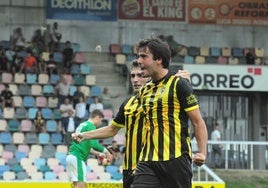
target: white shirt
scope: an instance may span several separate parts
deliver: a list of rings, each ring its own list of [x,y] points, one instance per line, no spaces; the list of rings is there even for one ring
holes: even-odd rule
[[[73,110],[74,110],[72,104],[67,104],[69,105],[63,104],[60,105],[60,110],[63,111],[70,110],[68,111]],[[61,117],[68,117],[69,115],[69,113],[67,112],[63,112],[62,114],[61,112]]]
[[[75,107],[76,111],[76,117],[80,118],[84,118],[84,117],[86,113],[86,103],[82,102],[84,103],[77,103]]]
[[[98,104],[92,103],[90,106],[89,112],[91,112],[97,109],[103,111],[103,104],[101,103],[96,103]]]
[[[219,132],[216,128],[211,134],[211,140],[214,141],[219,141],[221,139],[220,130]]]
[[[74,132],[75,131],[75,127],[74,118],[73,117],[69,117],[68,127],[67,128],[67,132]]]

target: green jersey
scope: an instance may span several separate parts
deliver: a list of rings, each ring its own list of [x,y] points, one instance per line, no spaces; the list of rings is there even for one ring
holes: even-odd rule
[[[77,143],[73,141],[70,146],[69,150],[69,154],[71,154],[75,156],[79,159],[85,161],[87,160],[91,149],[92,148],[97,151],[102,152],[103,152],[105,148],[101,145],[99,144],[98,140],[92,139],[90,140],[83,140],[82,142],[78,143]],[[77,128],[75,132],[78,133],[80,133],[88,131],[96,130],[96,126],[89,120],[80,124]]]

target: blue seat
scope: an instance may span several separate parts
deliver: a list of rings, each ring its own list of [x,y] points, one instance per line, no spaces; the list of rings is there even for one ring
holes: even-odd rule
[[[51,181],[52,180],[56,180],[57,178],[57,176],[54,172],[48,171],[46,173],[45,171],[44,179],[47,180]]]
[[[38,108],[34,107],[32,107],[28,109],[28,118],[33,120],[34,119],[36,118],[36,113],[37,115]]]
[[[63,137],[61,133],[52,133],[51,136],[51,143],[55,145],[62,144],[63,140]]]
[[[8,121],[8,125],[10,133],[11,132],[16,132],[20,130],[20,122],[18,120],[12,119]]]
[[[110,173],[112,175],[114,173],[119,172],[119,170],[117,166],[113,165],[109,165],[105,167],[105,171]]]
[[[12,143],[12,136],[10,132],[1,132],[0,135],[0,143],[4,144],[8,144]]]
[[[55,155],[55,157],[60,163],[64,160],[66,160],[66,155],[68,154],[61,152],[56,152]]]
[[[23,172],[24,171],[23,167],[19,164],[15,164],[11,166],[11,170],[17,174],[20,172]]]
[[[69,95],[72,96],[73,96],[77,89],[77,86],[71,85],[69,89]]]
[[[44,145],[51,143],[50,142],[50,135],[47,133],[39,133],[38,140],[39,140],[39,144]]]
[[[38,142],[38,137],[36,133],[31,132],[27,132],[25,135],[25,143],[28,144],[37,144]]]
[[[45,125],[46,127],[47,132],[56,132],[58,127],[57,122],[54,120],[47,120]]]
[[[112,174],[111,175],[112,179],[115,180],[122,180],[123,176],[122,177],[122,173],[117,172]]]
[[[27,114],[28,112],[26,108],[22,107],[18,107],[17,109],[16,107],[15,116],[17,119],[23,119],[27,118]]]
[[[46,160],[43,158],[36,158],[34,161],[34,165],[38,168],[36,169],[40,169],[41,166],[46,164]]]
[[[8,165],[0,165],[0,176],[3,176],[4,172],[10,171],[10,166]]]
[[[133,46],[128,44],[122,44],[121,47],[121,53],[126,54],[126,55],[133,54]]]
[[[46,96],[51,96],[55,95],[55,90],[53,86],[51,85],[44,85],[43,88],[43,94]]]
[[[19,172],[17,174],[17,180],[24,180],[29,179],[29,176],[27,172],[23,171]]]
[[[71,68],[71,74],[79,74],[80,72],[80,65],[78,64],[73,64]]]
[[[91,70],[91,68],[89,64],[81,64],[80,69],[81,74],[90,74]]]
[[[221,48],[219,47],[211,47],[210,50],[210,55],[213,56],[220,56],[221,54]]]
[[[22,158],[26,158],[27,157],[27,153],[19,151],[16,151],[15,154],[15,158],[18,159],[16,160],[20,162]]]
[[[29,73],[27,73],[26,76],[26,80],[27,84],[36,84],[37,82],[37,77],[38,79],[37,74]]]
[[[232,48],[232,56],[237,57],[244,57],[243,48]]]
[[[45,119],[52,119],[53,118],[53,114],[51,109],[49,108],[42,108],[41,111],[42,117]]]
[[[54,110],[53,108],[53,117],[56,121],[57,120],[61,119],[61,114],[59,110],[60,109],[55,108]]]
[[[57,63],[62,63],[63,59],[63,54],[60,52],[54,52],[53,55],[53,60]]]
[[[81,74],[77,74],[73,76],[73,81],[74,85],[78,86],[85,85],[85,76]]]
[[[194,63],[194,58],[195,57],[191,56],[186,55],[184,58],[184,62],[185,64],[189,64]]]
[[[23,101],[23,106],[29,108],[30,107],[34,107],[35,105],[35,98],[32,96],[24,96]]]
[[[100,96],[101,94],[101,88],[97,86],[92,86],[91,91],[91,95],[92,97],[96,96]]]
[[[71,46],[74,52],[75,53],[79,51],[80,51],[80,44],[78,43],[71,43]]]
[[[51,75],[50,76],[50,84],[54,85],[57,84],[58,80],[59,82],[60,76],[57,74],[53,74]]]

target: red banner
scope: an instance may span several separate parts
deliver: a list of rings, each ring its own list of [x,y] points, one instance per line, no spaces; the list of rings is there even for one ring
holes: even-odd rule
[[[142,20],[163,21],[185,21],[185,0],[119,0],[119,5],[118,9],[119,15],[119,19],[138,20]]]
[[[189,23],[205,23],[218,24],[239,25],[268,25],[268,0],[234,0],[230,1],[226,0],[189,0],[189,12],[188,10]]]

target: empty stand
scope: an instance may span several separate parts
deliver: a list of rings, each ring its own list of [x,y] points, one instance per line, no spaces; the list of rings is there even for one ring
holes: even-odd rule
[[[3,180],[8,181],[15,180],[16,176],[14,172],[6,171],[3,173]]]
[[[28,114],[27,115],[28,112],[26,108],[22,107],[18,107],[17,109],[16,107],[15,115],[14,116],[18,119],[23,119],[27,118]]]
[[[2,83],[12,83],[13,79],[13,75],[11,73],[3,72],[2,75]]]
[[[18,93],[18,88],[17,84],[9,84],[9,90],[14,94],[12,95],[17,95]]]
[[[50,143],[50,135],[47,133],[39,133],[38,140],[40,141],[38,143],[42,145],[45,145]]]
[[[232,55],[232,51],[230,47],[225,47],[221,49],[221,55],[227,57],[233,56]]]
[[[37,106],[35,107],[47,107],[48,101],[47,103],[47,98],[44,96],[40,96],[36,97],[35,101],[36,101],[35,105]]]
[[[243,48],[239,48],[235,47],[233,48],[232,49],[232,56],[237,57],[243,57],[244,56],[243,52]]]
[[[0,119],[0,131],[7,131],[7,121],[4,119]]]
[[[92,97],[96,96],[100,96],[102,91],[100,87],[96,86],[92,86],[91,91],[91,95]]]
[[[76,87],[77,86],[85,85],[85,76],[81,74],[77,74],[73,76],[73,83]]]
[[[43,92],[44,96],[55,96],[56,92],[55,94],[55,89],[53,85],[49,84],[47,84],[43,86]]]
[[[24,142],[24,133],[20,132],[14,132],[13,135],[13,143],[16,144],[23,144]]]
[[[37,82],[37,74],[29,73],[27,73],[26,76],[26,83],[29,84],[36,84]]]
[[[43,94],[43,90],[41,85],[35,84],[33,85],[31,85],[31,95],[36,96],[41,96]]]
[[[85,85],[81,86],[81,91],[84,95],[85,97],[89,97],[90,95],[90,88],[87,86],[83,86]]]
[[[194,62],[194,57],[192,56],[187,55],[185,56],[184,57],[184,63],[189,64],[195,63]]]
[[[88,64],[81,64],[80,69],[80,73],[82,74],[86,74],[84,75],[90,74],[91,70],[90,65]]]
[[[25,143],[30,144],[35,144],[39,142],[38,137],[39,136],[35,133],[31,132],[27,132],[26,134],[25,132]]]
[[[58,128],[57,122],[54,120],[47,120],[45,124],[45,125],[47,132],[50,132],[48,133],[52,132],[56,132]]]
[[[205,62],[205,57],[203,56],[196,56],[195,59],[195,63],[198,64],[204,64]]]
[[[42,73],[38,75],[38,83],[44,85],[44,84],[48,84],[49,82],[49,75],[45,73]]]
[[[209,56],[210,54],[210,49],[208,47],[202,46],[200,48],[200,55],[203,56]]]
[[[19,121],[15,119],[10,119],[12,120],[8,120],[8,130],[11,132],[16,132],[20,131],[20,122]]]
[[[58,105],[58,100],[59,102],[58,97],[54,96],[56,97],[53,96],[52,98],[52,96],[48,98],[48,107],[51,108],[56,108]]]
[[[211,47],[210,50],[210,55],[212,56],[216,56],[217,57],[221,55],[221,48],[219,47]]]
[[[21,119],[21,125],[20,125],[22,133],[23,132],[29,132],[33,130],[33,125],[31,120],[27,119],[23,119],[22,121]]]
[[[25,74],[15,73],[14,78],[14,83],[19,84],[24,84],[25,82]]]
[[[200,48],[198,47],[192,46],[188,48],[188,55],[191,56],[196,56],[200,55]]]
[[[85,80],[85,84],[89,86],[94,86],[96,83],[96,76],[94,75],[86,75]]]
[[[27,96],[31,95],[31,89],[29,85],[25,84],[20,84],[18,88],[18,91],[19,95],[25,96],[29,95]]]
[[[71,74],[79,74],[80,72],[80,65],[78,64],[73,64],[71,68]]]
[[[23,103],[22,98],[21,96],[13,96],[14,106],[17,107],[21,107]]]
[[[45,119],[52,119],[53,118],[53,114],[51,109],[49,108],[42,108],[41,111],[42,117]]]
[[[35,105],[35,98],[32,96],[24,96],[23,101],[23,106],[28,108],[36,106]]]
[[[57,133],[55,132],[51,134],[51,143],[55,145],[62,144],[63,140],[63,137],[61,133]]]
[[[57,74],[52,74],[51,76],[50,74],[50,79],[49,83],[53,85],[56,85],[60,78],[61,77]]]

